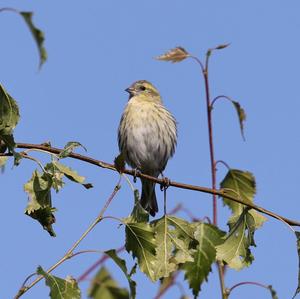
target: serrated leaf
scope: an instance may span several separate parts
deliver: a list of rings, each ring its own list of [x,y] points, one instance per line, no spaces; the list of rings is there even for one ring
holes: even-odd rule
[[[17,124],[19,120],[20,115],[19,114],[19,109],[17,104],[15,100],[9,95],[1,84],[0,85],[0,136],[3,135],[10,135]]]
[[[101,267],[100,269],[94,278],[88,291],[88,294],[89,298],[96,299],[128,299],[129,295],[127,290],[123,288],[120,288],[117,282],[113,279],[108,271],[105,267]]]
[[[125,161],[124,157],[121,152],[114,160],[114,165],[117,170],[119,173],[123,173],[125,169]]]
[[[156,259],[154,265],[154,274],[155,280],[163,277],[167,277],[173,272],[178,269],[179,264],[182,264],[188,261],[193,261],[192,253],[190,250],[190,244],[194,241],[193,236],[193,229],[189,223],[182,219],[175,217],[164,215],[163,217],[157,220],[151,222],[151,226],[154,227],[155,233],[155,237],[157,245],[156,252]]]
[[[253,174],[249,172],[236,169],[230,169],[223,180],[220,184],[221,188],[225,189],[227,195],[234,197],[238,197],[246,203],[252,203],[254,196],[256,192],[256,183]],[[223,202],[231,208],[233,213],[240,214],[244,207],[240,204],[225,198],[223,198]]]
[[[60,192],[59,191],[64,185],[63,179],[64,173],[59,170],[54,163],[47,163],[44,167],[48,174],[50,174],[52,177],[52,187],[56,192]]]
[[[215,262],[216,258],[216,251],[215,247],[223,243],[222,239],[225,233],[214,226],[210,224],[204,223],[197,223],[196,229],[194,235],[195,239],[199,242],[193,254],[194,262],[187,262],[183,265],[183,269],[185,272],[185,279],[188,280],[190,288],[193,290],[193,295],[197,297],[201,289],[201,285],[205,279],[207,281],[208,274],[211,270],[211,265]]]
[[[225,190],[226,195],[238,198],[246,203],[252,203],[256,192],[256,185],[255,178],[251,172],[234,169],[230,169],[223,180],[220,184],[221,188]],[[223,203],[227,205],[232,211],[234,217],[242,214],[245,206],[239,203],[230,200],[223,196]],[[250,210],[249,213],[254,217],[255,225],[256,229],[260,227],[267,219],[259,213],[254,210]]]
[[[125,260],[119,258],[115,250],[109,250],[104,252],[111,258],[112,258],[119,267],[123,272],[125,275],[127,279],[129,284],[131,296],[129,297],[133,299],[136,297],[136,283],[131,277],[133,270],[129,275],[127,268]]]
[[[155,263],[154,280],[156,280],[163,277],[167,277],[178,268],[175,262],[171,260],[173,251],[173,245],[171,239],[169,235],[168,228],[167,216],[165,215],[160,219],[153,223],[154,230],[155,230],[157,246],[156,251],[156,259]]]
[[[299,262],[298,267],[298,285],[294,295],[293,298],[294,299],[296,296],[300,291],[300,232],[296,231],[295,230],[295,234],[297,239],[297,250]]]
[[[71,141],[73,142],[68,142],[64,147],[63,152],[62,150],[58,156],[60,159],[68,157],[73,151],[76,147],[81,147],[86,151],[88,150],[80,143],[76,141]]]
[[[21,17],[22,16],[30,31],[31,32],[34,39],[38,48],[40,60],[39,66],[40,68],[47,59],[47,54],[46,50],[44,46],[44,33],[34,25],[32,20],[33,14],[32,12],[20,12]]]
[[[50,294],[49,294],[51,299],[80,299],[81,297],[81,292],[75,279],[70,276],[66,277],[66,279],[64,279],[51,275],[47,273],[39,266],[37,269],[37,273],[38,275],[42,275],[45,279],[46,285],[49,286],[50,290]]]
[[[55,218],[53,214],[56,209],[52,205],[51,198],[51,194],[50,190],[52,185],[52,181],[51,176],[45,173],[41,174],[36,170],[33,174],[30,180],[24,185],[24,189],[27,193],[29,197],[29,201],[27,206],[25,210],[25,214],[38,221],[42,226],[51,236],[55,236],[52,226],[53,223],[55,223]]]
[[[157,60],[166,61],[170,61],[174,63],[179,62],[191,56],[183,47],[177,47],[170,50],[164,54],[157,57],[156,58]]]
[[[273,288],[272,285],[269,285],[268,288],[270,291],[272,298],[273,299],[278,299],[277,293],[276,292]]]
[[[3,152],[8,148],[10,152],[14,153],[15,144],[14,139],[12,133],[18,122],[20,117],[19,113],[19,109],[17,104],[15,100],[9,95],[0,83],[0,132],[1,148],[1,152]]]
[[[132,252],[133,258],[137,258],[138,263],[140,270],[146,274],[152,281],[155,281],[155,275],[153,267],[156,259],[155,254],[156,250],[155,233],[154,228],[147,223],[126,223],[125,221],[126,227],[125,232],[126,236],[126,240],[125,247],[128,252]]]
[[[139,192],[136,188],[136,190],[134,190],[134,207],[130,215],[126,218],[123,220],[127,223],[136,223],[143,222],[145,223],[149,221],[149,213],[141,206],[139,198]]]
[[[245,140],[244,131],[244,123],[246,119],[246,114],[244,110],[241,106],[239,102],[233,101],[231,101],[235,108],[238,116],[239,122],[242,138]]]
[[[52,162],[54,166],[70,180],[74,182],[79,183],[88,189],[92,187],[92,184],[88,183],[84,183],[85,179],[85,177],[81,176],[74,170],[73,170],[69,167],[58,162],[59,161],[55,161],[53,162]]]
[[[249,212],[248,214],[248,209],[245,209],[239,217],[238,215],[232,216],[229,222],[230,232],[224,237],[224,243],[216,247],[217,253],[217,259],[226,263],[230,267],[234,269],[239,270],[246,266],[250,265],[254,259],[249,248],[251,246],[255,246],[254,240],[255,222],[254,218]]]

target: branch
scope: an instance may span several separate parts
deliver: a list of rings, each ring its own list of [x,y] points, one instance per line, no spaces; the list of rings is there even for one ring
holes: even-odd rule
[[[113,191],[105,203],[105,204],[96,218],[81,236],[65,254],[62,258],[47,270],[46,273],[48,274],[51,272],[67,260],[79,254],[80,253],[73,253],[74,249],[78,247],[78,246],[81,242],[95,227],[100,221],[104,219],[103,215],[111,202],[117,193],[120,189],[120,187],[121,175],[118,181],[118,182]],[[29,286],[22,285],[14,299],[18,299],[19,298],[41,280],[45,277],[42,276],[38,276]]]
[[[282,220],[288,224],[292,226],[300,226],[300,222],[287,218],[254,204],[249,202],[245,203],[242,199],[231,196],[227,194],[226,189],[213,189],[205,187],[177,182],[170,180],[169,185],[170,186],[182,189],[191,190],[210,194],[214,194],[220,197],[223,197],[229,200],[236,202],[265,214],[278,220]],[[86,156],[74,153],[70,153],[69,157],[103,168],[109,169],[115,171],[117,171],[113,164],[105,162]],[[44,145],[35,144],[17,143],[15,148],[34,149],[43,150],[50,153],[58,154],[64,150]],[[147,179],[148,180],[154,182],[163,186],[165,185],[165,179],[161,179],[144,174],[136,172],[132,170],[125,169],[123,172],[129,175]],[[0,154],[0,156],[13,156],[9,153],[4,154]]]

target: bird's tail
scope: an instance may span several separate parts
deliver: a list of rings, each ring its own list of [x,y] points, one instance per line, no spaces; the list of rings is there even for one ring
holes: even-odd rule
[[[157,211],[158,213],[158,208],[155,191],[155,183],[152,182],[148,180],[141,179],[142,183],[142,188],[141,203],[142,207],[150,213],[150,215],[154,217],[156,213]]]

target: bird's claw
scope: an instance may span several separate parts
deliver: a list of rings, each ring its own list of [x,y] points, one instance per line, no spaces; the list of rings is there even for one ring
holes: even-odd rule
[[[169,178],[165,177],[162,178],[163,182],[160,184],[160,188],[162,192],[163,191],[167,189],[168,189],[168,186],[169,188],[171,182]]]
[[[137,168],[135,168],[134,171],[133,178],[133,182],[136,183],[137,179],[137,175],[139,175],[141,173],[139,169]]]

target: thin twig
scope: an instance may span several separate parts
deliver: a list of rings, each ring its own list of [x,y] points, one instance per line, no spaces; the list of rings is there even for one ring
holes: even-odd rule
[[[225,99],[231,102],[233,102],[233,100],[229,97],[224,95],[220,95],[216,97],[212,100],[211,105],[212,109],[213,109],[215,102],[220,99]]]
[[[9,11],[7,12],[12,12],[20,14],[20,11],[14,8],[9,7],[5,7],[0,9],[0,13],[2,12]]]
[[[182,189],[191,190],[215,195],[244,205],[276,219],[278,220],[280,216],[280,218],[285,222],[292,226],[300,226],[300,222],[279,215],[273,212],[252,203],[248,202],[244,202],[242,199],[231,196],[226,193],[226,189],[215,189],[194,185],[177,182],[169,180],[169,186],[170,186]],[[95,165],[102,168],[109,169],[114,171],[118,171],[113,164],[94,159],[90,157],[74,153],[71,153],[68,157],[83,161],[90,164]],[[35,144],[17,143],[17,148],[36,148],[45,150],[46,152],[59,154],[63,150],[56,148]],[[143,178],[161,185],[165,185],[165,180],[154,177],[144,174],[140,173],[136,173],[132,170],[126,169],[122,172],[132,176],[136,175],[138,177]],[[13,156],[9,153],[4,154],[0,154],[0,156]]]
[[[114,189],[112,193],[106,201],[104,206],[97,217],[87,229],[73,245],[66,253],[62,258],[47,270],[46,273],[50,273],[60,265],[64,262],[69,259],[74,255],[73,251],[81,242],[95,227],[103,218],[103,215],[108,207],[112,200],[120,189],[120,186],[121,176],[120,176],[117,184]],[[26,292],[41,280],[45,277],[42,276],[38,276],[29,286],[23,286],[18,292],[14,299],[18,299],[19,298]]]
[[[97,261],[88,268],[82,275],[78,277],[77,282],[79,283],[87,279],[88,275],[92,272],[99,266],[103,264],[106,260],[110,258],[108,255],[104,254],[103,255],[98,261]],[[116,250],[117,253],[124,251],[125,247],[124,245]]]

